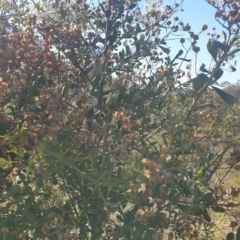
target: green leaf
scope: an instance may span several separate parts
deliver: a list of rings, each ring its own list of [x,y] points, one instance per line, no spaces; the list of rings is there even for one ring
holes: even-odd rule
[[[52,183],[53,185],[57,185],[58,183],[58,179],[56,178],[52,178]]]
[[[204,194],[203,199],[206,203],[206,206],[209,206],[213,204],[214,202],[214,200],[212,192],[207,192],[209,193]]]
[[[236,240],[240,239],[240,227],[238,227],[236,234]]]
[[[230,56],[240,51],[240,48],[236,48],[238,49],[235,49],[231,51],[226,55],[229,56]]]
[[[210,208],[213,210],[213,211],[221,213],[225,212],[225,208],[218,206],[214,206]]]
[[[25,181],[25,175],[23,173],[19,173],[18,176],[21,180],[21,181]]]
[[[216,91],[216,92],[223,100],[225,102],[228,104],[233,104],[235,100],[235,97],[220,89],[214,86],[211,87]]]
[[[152,239],[152,237],[155,232],[154,230],[147,230],[144,235],[144,236],[143,240],[148,240]]]
[[[174,64],[173,64],[176,59],[178,59],[183,54],[183,50],[181,48],[176,55],[169,65],[170,64],[171,66],[174,66]],[[176,65],[176,64],[175,65]]]
[[[231,46],[235,46],[240,44],[240,40],[238,40]]]
[[[37,174],[35,180],[35,184],[38,191],[40,188],[42,188],[43,184],[42,175],[41,174]]]
[[[239,38],[239,36],[238,35],[234,35],[232,39],[230,41],[230,46],[234,44]]]
[[[119,52],[119,56],[121,60],[122,59],[123,61],[124,57],[124,53],[123,52]]]
[[[213,40],[212,42],[212,46],[222,50],[225,51],[227,47],[226,45],[216,40]]]
[[[139,41],[137,41],[136,44],[136,52],[138,55],[141,47],[141,46]]]
[[[131,54],[131,51],[129,46],[127,44],[126,49],[126,54],[129,55]]]
[[[212,43],[212,42],[210,39],[207,44],[207,48],[208,52],[212,55],[213,58],[216,62],[217,56],[217,48],[213,48]]]
[[[124,222],[124,220],[122,216],[121,215],[117,215],[116,217],[119,222]]]
[[[112,28],[112,30],[118,29],[121,25],[123,23],[119,21],[116,21]]]
[[[84,82],[85,83],[89,83],[90,81],[89,77],[81,72],[80,75],[81,77]]]
[[[103,31],[104,31],[106,26],[102,21],[98,20],[97,21],[96,19],[95,24],[97,27],[99,29]]]
[[[106,17],[109,18],[110,18],[111,14],[111,10],[107,9],[105,13]]]
[[[102,3],[99,3],[100,6],[103,12],[105,13],[106,9],[105,11],[105,8]]]
[[[215,80],[217,80],[221,78],[224,72],[220,67],[216,72],[214,76]]]
[[[227,34],[223,31],[222,32],[222,39],[223,43],[226,43],[227,38]]]
[[[190,62],[191,60],[192,59],[179,58],[178,59],[183,61]]]
[[[178,208],[183,212],[185,213],[189,213],[190,212],[190,208],[186,205],[180,204],[178,204]]]
[[[206,210],[203,214],[204,219],[208,222],[211,222],[211,218],[209,214],[208,214]]]
[[[167,48],[160,46],[161,49],[164,53],[169,54],[170,50],[171,49]]]
[[[209,71],[205,68],[205,64],[202,64],[200,67],[200,71],[207,73],[209,73]]]
[[[124,239],[129,240],[131,240],[131,229],[129,225],[130,224],[124,224],[122,227],[121,231],[123,236],[124,236]]]
[[[234,233],[233,232],[229,232],[226,237],[226,240],[234,240],[235,238]]]
[[[34,232],[33,237],[35,239],[42,239],[43,237],[43,235],[41,227],[36,227],[36,228]]]
[[[203,73],[201,73],[197,75],[197,78],[201,80],[206,82],[210,80],[209,79],[207,75]]]
[[[4,135],[10,128],[11,126],[7,124],[3,123],[0,123],[0,135]]]
[[[217,55],[218,49],[220,49],[224,51],[227,49],[227,46],[224,44],[216,40],[209,40],[207,44],[207,47],[208,51],[212,56],[215,61],[217,60]]]
[[[187,196],[191,196],[192,194],[192,193],[189,186],[187,186],[187,185],[183,187],[183,193]]]
[[[62,95],[66,95],[67,94],[69,90],[69,86],[67,85],[65,85],[62,90]]]
[[[199,105],[194,108],[194,110],[197,110],[205,108],[211,107],[214,105],[211,103],[207,103],[205,104]]]
[[[137,6],[137,4],[135,3],[133,3],[129,5],[129,9],[131,10]]]
[[[183,53],[183,50],[181,48],[175,57],[176,58],[180,57]]]
[[[19,193],[21,189],[20,188],[18,185],[15,184],[11,186],[8,190],[9,192],[14,194]]]
[[[117,17],[116,15],[116,19],[117,19],[121,18],[124,11],[124,6],[120,6],[118,10],[119,11]]]
[[[205,176],[205,171],[204,167],[201,167],[197,172],[196,176],[199,178],[203,178],[201,177]]]
[[[133,16],[129,16],[126,18],[126,23],[127,21],[130,25],[131,24],[133,20]]]
[[[196,78],[192,79],[193,87],[195,91],[197,91],[201,89],[204,85],[205,83],[209,81],[209,79],[207,75],[203,73],[199,73],[201,74],[198,74]]]
[[[133,233],[133,235],[132,240],[137,240],[142,239],[143,233],[144,233],[144,229],[139,223],[139,227],[138,225]]]
[[[189,121],[184,124],[187,126],[195,126],[196,124],[196,122],[194,121]]]
[[[142,35],[139,40],[139,42],[141,46],[145,43],[145,39],[144,35]]]
[[[164,58],[166,60],[165,64],[168,65],[170,64],[171,60],[169,56]]]

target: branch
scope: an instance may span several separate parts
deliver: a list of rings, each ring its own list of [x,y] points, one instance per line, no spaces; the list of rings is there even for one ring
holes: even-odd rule
[[[224,53],[219,61],[219,63],[218,61],[214,70],[211,74],[209,80],[210,78],[210,82],[205,83],[205,84],[201,90],[199,91],[198,92],[195,99],[194,100],[191,106],[185,119],[185,122],[188,121],[198,102],[201,97],[208,87],[216,82],[218,80],[213,80],[215,74],[220,67],[222,63],[223,63],[225,58],[227,57],[227,54],[229,50],[228,48]]]

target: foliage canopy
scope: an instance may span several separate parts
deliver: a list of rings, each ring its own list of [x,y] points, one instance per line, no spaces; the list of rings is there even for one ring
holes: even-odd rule
[[[240,190],[233,186],[228,195],[222,182],[229,172],[239,170],[240,151],[236,147],[239,143],[239,135],[233,136],[233,127],[239,120],[237,98],[214,85],[224,73],[224,66],[229,65],[232,71],[236,70],[233,62],[239,50],[240,1],[208,1],[216,10],[215,19],[223,26],[222,41],[217,33],[213,32],[207,46],[209,58],[213,58],[213,65],[208,67],[202,64],[195,78],[191,73],[191,65],[187,55],[190,50],[197,56],[201,49],[197,46],[199,37],[208,28],[204,24],[199,34],[194,33],[189,24],[180,21],[176,14],[182,7],[183,0],[171,6],[156,2],[145,12],[140,9],[138,1],[111,0],[92,4],[79,0],[73,1],[15,1],[5,0],[0,3],[0,90],[0,181],[0,232],[2,239],[103,239],[163,239],[164,234],[170,239],[213,239],[217,223],[210,214],[215,212],[232,216],[229,208],[237,207]],[[179,44],[179,52],[172,53],[169,44],[173,36]],[[239,239],[239,227],[237,232],[227,234],[227,239]],[[215,173],[227,165],[226,174],[221,176]],[[177,39],[176,33],[184,33],[190,36]],[[231,220],[231,228],[238,227],[238,222]],[[231,150],[230,160],[224,157]],[[213,90],[220,96],[215,97]],[[221,107],[227,103],[229,107]]]

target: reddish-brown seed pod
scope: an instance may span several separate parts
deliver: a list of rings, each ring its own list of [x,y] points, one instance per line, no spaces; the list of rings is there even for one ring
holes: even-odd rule
[[[7,227],[1,227],[0,232],[4,234],[8,234],[9,232],[9,228]]]
[[[183,38],[181,38],[180,41],[182,44],[185,43],[185,39]]]
[[[208,29],[208,25],[204,24],[202,27],[202,31],[206,31],[204,30]]]

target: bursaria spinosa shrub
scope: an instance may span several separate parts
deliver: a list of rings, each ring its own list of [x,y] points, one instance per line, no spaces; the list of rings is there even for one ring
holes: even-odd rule
[[[202,35],[207,33],[208,26],[203,24],[202,29],[194,29],[178,16],[184,1],[179,1],[171,5],[167,2],[155,2],[149,5],[147,10],[143,10],[139,1],[110,0],[105,2],[65,1],[11,1],[5,0],[0,3],[0,178],[0,229],[1,239],[11,240],[16,239],[83,239],[87,240],[124,239],[214,239],[219,222],[216,213],[229,217],[230,229],[226,229],[227,239],[240,239],[240,232],[233,210],[239,205],[239,189],[237,185],[226,189],[224,179],[233,172],[239,174],[239,134],[234,134],[235,124],[239,119],[237,97],[215,85],[227,69],[237,71],[235,60],[239,51],[239,1],[208,1],[216,11],[215,18],[224,30],[221,37],[215,29],[209,33],[209,40],[206,45],[210,65],[199,63],[200,68],[195,73],[191,67],[202,52],[198,42]],[[170,49],[173,42],[180,47],[176,52]],[[224,167],[226,171],[221,175],[217,172]],[[194,59],[189,56],[192,51]]]

